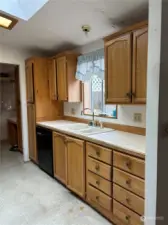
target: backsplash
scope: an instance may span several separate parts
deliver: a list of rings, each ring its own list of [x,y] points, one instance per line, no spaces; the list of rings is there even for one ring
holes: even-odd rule
[[[109,118],[96,117],[96,120],[112,123],[127,125],[132,126],[145,128],[146,126],[146,107],[145,105],[141,106],[132,106],[134,105],[127,106],[123,105],[119,105],[117,111],[117,119]],[[92,119],[91,116],[89,116],[81,115],[81,111],[83,110],[83,103],[64,103],[64,115],[67,116],[79,117],[80,118]],[[142,121],[140,122],[135,122],[134,119],[134,113],[141,113],[142,115]],[[74,111],[73,113],[71,112]]]

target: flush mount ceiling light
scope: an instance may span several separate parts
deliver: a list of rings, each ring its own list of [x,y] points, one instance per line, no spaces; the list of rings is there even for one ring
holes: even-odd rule
[[[11,30],[16,24],[18,21],[17,19],[16,21],[16,19],[1,13],[0,14],[0,27],[4,27],[3,28]]]

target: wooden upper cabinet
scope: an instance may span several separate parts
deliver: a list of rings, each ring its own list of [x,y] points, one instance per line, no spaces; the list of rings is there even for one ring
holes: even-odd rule
[[[145,104],[146,102],[147,70],[147,60],[148,38],[148,25],[147,20],[122,30],[105,38],[105,85],[106,83],[105,90],[106,94],[105,99],[106,104]]]
[[[131,99],[129,94],[131,90],[131,33],[128,33],[128,34],[115,38],[105,43],[105,52],[106,74],[105,80],[106,86],[106,103],[116,103],[120,104],[125,103],[130,103]]]
[[[68,188],[74,192],[78,195],[82,197],[85,197],[85,152],[84,141],[73,138],[71,138],[67,137],[67,184]]]
[[[50,99],[55,100],[59,99],[58,98],[57,85],[57,74],[56,67],[56,63],[55,59],[49,59],[48,62],[48,72],[49,78],[50,94]]]
[[[34,68],[33,63],[34,62],[30,61],[26,63],[26,82],[27,98],[27,103],[34,103]]]
[[[139,29],[133,32],[133,64],[132,83],[132,90],[133,94],[132,98],[133,103],[146,103],[146,96],[147,76],[147,61],[148,41],[148,29],[146,26],[145,28]]]
[[[63,183],[66,184],[66,175],[67,177],[66,168],[67,164],[66,157],[66,148],[65,139],[66,141],[65,135],[62,135],[55,132],[53,132],[53,153],[54,171],[54,176]]]
[[[63,101],[67,101],[68,99],[67,81],[67,66],[66,57],[64,56],[62,57],[60,57],[56,59],[57,73],[57,80],[58,96],[58,100]]]
[[[35,109],[35,105],[33,104],[28,104],[27,107],[28,126],[28,132],[29,136],[28,140],[29,146],[29,155],[30,159],[35,160],[33,161],[37,162],[37,158],[36,141],[36,120]]]
[[[77,54],[71,53],[61,53],[53,58],[53,59],[49,61],[49,67],[48,72],[49,70],[50,90],[50,98],[53,100],[63,101],[70,102],[81,102],[81,83],[80,81],[76,79],[75,74],[76,76],[77,60]]]

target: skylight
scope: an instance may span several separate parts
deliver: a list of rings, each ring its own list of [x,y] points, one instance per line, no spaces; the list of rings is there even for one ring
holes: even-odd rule
[[[13,16],[24,20],[28,20],[50,0],[3,0],[5,1],[0,1],[0,11],[2,11],[8,14],[13,15]]]

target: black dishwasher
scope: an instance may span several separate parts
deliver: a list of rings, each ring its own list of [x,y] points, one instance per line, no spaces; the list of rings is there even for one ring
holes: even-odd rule
[[[41,127],[37,127],[36,129],[37,141],[37,146],[38,158],[39,166],[40,168],[51,176],[53,177],[53,156],[52,135],[52,131],[49,130]]]

